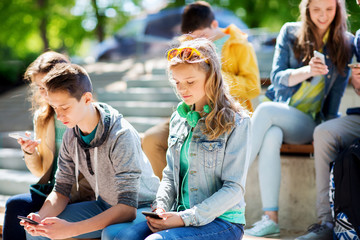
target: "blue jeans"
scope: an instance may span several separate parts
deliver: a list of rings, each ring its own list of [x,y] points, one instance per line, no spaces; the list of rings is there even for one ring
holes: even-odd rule
[[[26,216],[32,212],[39,211],[45,201],[45,197],[32,193],[32,194],[29,193],[25,194],[21,194],[13,196],[8,199],[6,203],[3,230],[3,240],[11,240],[15,239],[20,240],[26,240],[25,232],[24,228],[19,224],[20,220],[16,217],[19,215]]]
[[[96,201],[89,201],[70,204],[66,207],[64,211],[57,216],[60,218],[70,222],[76,222],[91,218],[103,212],[112,207],[100,198]],[[131,222],[122,223],[111,225],[102,230],[100,230],[76,236],[76,238],[84,239],[91,238],[100,238],[104,240],[108,240],[113,239],[117,232],[134,224],[139,222],[144,221],[145,217],[141,213],[141,211],[149,211],[150,208],[142,208],[137,210],[137,219]],[[26,240],[46,240],[49,238],[38,236],[32,236],[26,232]]]
[[[295,108],[283,103],[275,102],[264,102],[259,105],[254,112],[251,120],[252,126],[252,140],[251,161],[253,161],[259,153],[259,177],[261,197],[264,211],[278,211],[278,203],[280,188],[281,172],[280,149],[283,141],[290,144],[305,144],[311,142],[313,133],[317,123],[309,116]]]
[[[174,228],[162,231],[156,233],[152,233],[148,226],[146,221],[142,222],[131,227],[123,231],[120,231],[114,240],[154,240],[158,239],[175,240],[183,239],[190,240],[213,240],[224,239],[241,240],[243,236],[243,224],[234,224],[217,218],[210,223],[203,226],[194,227],[194,226]]]

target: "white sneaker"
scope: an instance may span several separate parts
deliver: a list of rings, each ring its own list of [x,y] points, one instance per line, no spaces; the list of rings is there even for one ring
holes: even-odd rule
[[[252,236],[260,237],[265,236],[279,236],[280,231],[279,227],[280,226],[268,217],[270,216],[264,215],[263,215],[261,220],[257,222],[254,223],[252,228],[250,229],[246,229],[244,232],[245,235]]]

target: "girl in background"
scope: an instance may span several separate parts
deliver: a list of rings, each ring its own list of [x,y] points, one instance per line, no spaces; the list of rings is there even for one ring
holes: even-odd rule
[[[302,0],[299,6],[301,22],[286,23],[282,28],[277,39],[271,75],[272,84],[266,92],[267,101],[260,104],[256,109],[252,118],[252,161],[259,153],[259,181],[264,214],[261,220],[255,223],[253,228],[245,230],[245,235],[260,236],[278,235],[280,231],[278,224],[278,204],[281,174],[280,149],[283,142],[291,144],[304,144],[312,142],[314,129],[319,123],[339,116],[338,112],[341,98],[345,90],[349,76],[349,69],[348,64],[351,60],[353,36],[347,32],[346,18],[347,18],[344,0]],[[324,63],[320,58],[314,57],[314,49],[324,55]]]

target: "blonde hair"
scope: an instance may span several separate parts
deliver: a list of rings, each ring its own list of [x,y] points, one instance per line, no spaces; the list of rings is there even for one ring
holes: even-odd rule
[[[37,110],[41,109],[41,113],[38,116],[37,121],[37,125],[41,126],[46,125],[51,118],[55,113],[53,109],[45,100],[41,95],[34,78],[36,74],[47,74],[56,64],[61,63],[71,63],[65,55],[53,51],[49,51],[42,54],[35,59],[28,67],[24,75],[24,79],[30,82],[30,96],[29,98],[32,104],[32,109],[33,115]]]
[[[348,43],[346,34],[347,30],[347,17],[346,8],[344,0],[336,0],[336,13],[334,18],[329,27],[330,28],[327,46],[332,63],[337,67],[339,73],[344,73],[345,68],[349,58],[350,58],[350,46]],[[300,17],[302,24],[297,34],[297,39],[294,45],[294,52],[297,59],[301,60],[307,65],[313,55],[313,50],[318,50],[319,48],[316,33],[317,29],[316,25],[312,21],[310,16],[309,5],[312,0],[302,0],[299,5]]]
[[[184,60],[178,56],[173,58],[168,61],[168,72],[170,81],[173,81],[171,73],[172,68],[180,64],[188,64],[195,65],[205,72],[207,77],[205,84],[205,94],[208,99],[210,108],[212,109],[210,113],[208,113],[205,119],[205,128],[201,130],[211,140],[218,138],[221,135],[226,132],[230,132],[235,123],[235,114],[241,110],[243,110],[239,103],[235,102],[228,92],[228,89],[221,75],[221,67],[220,62],[216,53],[215,45],[209,40],[204,38],[200,38],[192,40],[187,40],[189,39],[183,36],[184,41],[180,42],[179,48],[185,48],[187,47],[194,48],[200,52],[202,56],[200,57],[190,57],[193,59]]]

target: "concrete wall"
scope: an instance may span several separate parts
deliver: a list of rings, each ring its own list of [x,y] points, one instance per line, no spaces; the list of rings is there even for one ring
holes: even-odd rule
[[[291,230],[305,230],[311,224],[317,222],[315,205],[316,199],[315,178],[314,159],[307,156],[296,156],[282,155],[281,160],[281,174],[282,174],[279,203],[279,220],[280,228]],[[246,207],[246,215],[247,227],[261,219],[262,211],[262,206],[260,194],[258,175],[258,162],[257,158],[250,168],[248,174],[245,198],[247,204]]]

